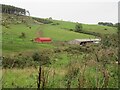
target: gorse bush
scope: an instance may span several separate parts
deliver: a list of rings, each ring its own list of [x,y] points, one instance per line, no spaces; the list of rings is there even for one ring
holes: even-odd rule
[[[60,53],[61,51],[61,49],[59,48],[55,48],[54,51],[54,53]]]
[[[91,52],[91,48],[89,46],[87,47],[88,46],[83,47],[76,45],[74,46],[70,46],[63,51],[65,51],[69,53],[74,53],[72,54],[79,53],[87,53]]]
[[[7,56],[3,58],[3,63],[2,61],[3,68],[17,68],[32,67],[32,66],[35,67],[41,65],[51,64],[50,63],[50,53],[46,51],[42,50],[44,51],[38,52],[34,52],[33,55],[29,56],[26,56],[21,54],[13,56],[9,57],[11,56]]]
[[[37,52],[33,53],[32,57],[35,62],[36,60],[38,64],[39,63],[41,65],[47,64],[50,63],[50,56],[49,58],[48,53],[44,52]]]
[[[34,61],[39,61],[40,60],[40,56],[38,52],[35,52],[32,57]]]
[[[34,53],[32,57],[28,56],[24,56],[20,55],[22,56],[8,57],[4,57],[3,59],[3,63],[2,61],[3,68],[19,68],[32,67],[32,66],[35,67],[39,65],[44,65],[50,63],[50,60],[49,56],[41,54],[35,53]]]
[[[107,35],[101,36],[101,41],[102,39],[101,44],[105,47],[118,47],[118,34],[113,34],[111,35]]]
[[[26,56],[17,56],[13,57],[4,57],[3,59],[3,63],[2,61],[3,68],[21,68],[28,67],[35,66],[35,62],[34,61],[31,57],[26,57],[28,56],[24,57]]]

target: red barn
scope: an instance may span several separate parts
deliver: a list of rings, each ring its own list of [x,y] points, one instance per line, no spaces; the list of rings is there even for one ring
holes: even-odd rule
[[[51,42],[52,41],[51,38],[43,37],[39,37],[34,39],[36,43],[37,42]]]

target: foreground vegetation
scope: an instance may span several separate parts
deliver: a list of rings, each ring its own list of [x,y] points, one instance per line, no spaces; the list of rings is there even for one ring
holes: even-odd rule
[[[118,86],[118,70],[117,57],[117,47],[116,49],[108,48],[104,47],[104,50],[102,47],[96,46],[90,46],[85,47],[75,46],[70,46],[70,47],[62,49],[49,50],[45,50],[41,52],[35,52],[31,55],[30,56],[18,55],[17,56],[4,58],[3,65],[4,69],[3,70],[3,87],[17,87],[21,88],[28,87],[37,88],[38,86],[39,76],[41,77],[40,82],[41,82],[40,87],[43,88],[59,88],[57,87],[66,88],[109,88],[117,88]],[[39,74],[39,69],[41,66],[41,74]],[[8,62],[8,60],[10,61],[12,62]],[[45,51],[50,51],[48,52]]]
[[[59,88],[57,87],[66,88],[94,88],[117,88],[118,86],[118,66],[117,61],[118,63],[117,49],[118,51],[117,45],[112,44],[118,41],[114,41],[107,39],[109,40],[108,42],[106,38],[106,41],[101,42],[101,44],[95,45],[89,45],[81,47],[76,45],[70,45],[64,44],[62,47],[62,44],[56,48],[52,49],[47,48],[49,49],[38,50],[28,54],[24,53],[18,53],[12,56],[8,56],[4,57],[3,64],[4,69],[3,70],[3,87],[11,87],[15,88],[17,87],[22,88],[27,87],[38,88],[38,81],[39,81],[41,82],[40,87],[43,88]],[[40,73],[39,69],[41,66],[41,74],[38,73]],[[41,76],[41,77],[40,81],[39,76]],[[117,39],[112,39],[114,40],[116,40]]]

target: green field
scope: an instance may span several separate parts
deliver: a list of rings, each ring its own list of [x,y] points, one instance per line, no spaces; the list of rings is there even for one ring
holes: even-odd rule
[[[90,24],[92,25],[88,24],[83,24],[83,30],[86,31],[94,32],[102,34],[113,34],[117,32],[117,28],[113,27],[105,26],[100,25],[102,26],[98,25]],[[73,29],[75,28],[76,23],[65,21],[59,21],[55,20],[54,22],[56,23],[60,23],[60,25],[56,26],[60,28]],[[105,30],[106,29],[108,30]]]
[[[27,26],[23,24],[19,24],[15,25],[14,24],[10,24],[10,28],[5,28],[4,26],[2,31],[3,37],[3,48],[4,52],[15,51],[30,50],[42,48],[48,48],[53,47],[52,45],[48,44],[40,44],[32,42],[31,39],[33,39],[37,37],[48,37],[52,38],[53,42],[56,41],[63,41],[72,40],[76,38],[93,38],[94,36],[83,34],[76,33],[74,32],[66,31],[54,26],[50,25],[42,25],[34,24],[35,23],[31,24],[31,28],[30,30]],[[20,36],[22,32],[24,32],[26,36],[26,38],[22,39],[18,37]],[[42,35],[41,33],[42,31]]]
[[[30,18],[26,17],[18,17],[18,19],[17,20],[15,15],[11,16],[15,18],[15,20],[14,21],[10,20],[9,21],[9,28],[7,28],[3,26],[2,32],[3,36],[3,48],[4,52],[18,51],[38,49],[41,48],[50,48],[54,46],[50,44],[40,44],[31,42],[30,40],[35,38],[38,37],[48,37],[52,38],[53,42],[60,41],[69,41],[75,39],[79,39],[83,38],[86,39],[91,38],[95,38],[95,36],[81,33],[74,32],[69,30],[70,29],[75,29],[75,26],[76,24],[72,22],[63,21],[53,20],[53,23],[59,23],[59,25],[45,24],[38,24],[34,23],[34,20]],[[103,26],[93,25],[89,25],[83,24],[83,30],[92,32],[96,32],[102,34],[113,34],[117,32],[117,29],[113,27]],[[23,23],[17,24],[12,24],[19,21],[20,23],[21,18],[26,19],[26,20],[30,27],[31,25],[31,29],[28,27]],[[22,32],[25,33],[26,38],[23,39],[19,38]],[[4,14],[3,19],[7,18],[7,17],[11,15],[8,15]],[[108,30],[103,30],[106,29]]]

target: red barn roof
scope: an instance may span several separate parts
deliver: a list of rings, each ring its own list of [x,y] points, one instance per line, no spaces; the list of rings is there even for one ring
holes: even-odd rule
[[[43,37],[40,37],[33,39],[37,42],[51,42],[52,41],[51,38]]]

